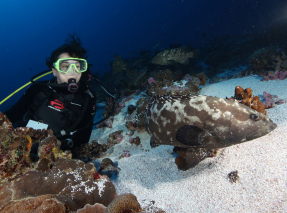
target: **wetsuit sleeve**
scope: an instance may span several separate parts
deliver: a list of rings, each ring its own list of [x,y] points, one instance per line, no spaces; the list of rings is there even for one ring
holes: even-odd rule
[[[81,144],[88,143],[90,138],[93,127],[94,126],[92,126],[95,114],[95,102],[91,102],[88,107],[88,109],[84,116],[83,120],[80,123],[79,128],[78,126],[79,131],[75,133],[75,134],[73,138],[74,147],[79,147]],[[87,125],[87,124],[91,124],[89,126],[83,129],[80,128],[83,127]]]
[[[26,113],[35,96],[39,93],[39,86],[37,85],[32,84],[25,92],[23,96],[8,110],[4,112],[7,116],[9,120],[13,123],[14,123],[21,120],[22,122],[23,118],[23,117]]]

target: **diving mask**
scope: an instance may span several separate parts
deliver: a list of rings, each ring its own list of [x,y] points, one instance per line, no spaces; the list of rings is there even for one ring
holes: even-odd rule
[[[56,61],[58,62],[53,63],[53,65],[57,70],[58,71],[62,73],[66,73],[70,75],[75,75],[77,71],[77,73],[81,73],[86,71],[88,67],[88,64],[86,60],[85,59],[77,58],[69,57],[71,58],[61,58]]]

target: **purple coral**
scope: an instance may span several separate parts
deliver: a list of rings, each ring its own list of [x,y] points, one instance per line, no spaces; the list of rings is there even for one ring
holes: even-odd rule
[[[150,77],[148,80],[148,82],[151,86],[152,83],[156,83],[156,82],[153,77]]]
[[[265,108],[271,108],[275,107],[276,103],[278,105],[285,103],[286,103],[286,101],[282,99],[279,99],[277,95],[271,95],[271,94],[264,91],[263,93],[263,97],[265,100],[264,104],[263,102]]]
[[[275,72],[271,71],[267,73],[269,74],[266,76],[261,76],[263,77],[262,81],[275,80],[284,80],[287,76],[287,70],[283,71],[282,70],[280,71],[282,63],[280,62],[278,62],[276,69],[276,71]]]

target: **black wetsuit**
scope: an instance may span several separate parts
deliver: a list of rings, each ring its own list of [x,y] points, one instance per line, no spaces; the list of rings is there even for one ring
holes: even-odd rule
[[[72,149],[88,142],[91,134],[93,121],[95,114],[95,106],[96,100],[95,95],[89,87],[87,82],[81,82],[78,91],[75,93],[71,93],[62,89],[56,88],[51,89],[43,85],[33,84],[27,89],[22,97],[18,101],[18,102],[5,112],[8,118],[13,124],[14,127],[26,126],[29,119],[36,120],[40,120],[44,123],[49,124],[48,128],[56,132],[57,128],[56,126],[64,120],[66,115],[70,115],[69,119],[64,122],[60,128],[69,129],[68,127],[74,124],[80,116],[78,115],[83,115],[80,121],[72,131],[78,130],[73,135],[57,136],[57,138],[63,142],[67,139],[71,139],[73,142],[73,146],[68,149]],[[35,102],[36,97],[38,97],[41,91],[48,91],[46,90],[57,91],[48,97],[46,97],[47,101],[38,106],[41,108],[32,110],[35,114],[31,114],[31,107]],[[48,82],[56,82],[55,77]],[[86,110],[83,109],[86,104]],[[55,97],[55,94],[60,96]],[[49,81],[43,81],[46,83]],[[58,100],[64,100],[62,102]]]

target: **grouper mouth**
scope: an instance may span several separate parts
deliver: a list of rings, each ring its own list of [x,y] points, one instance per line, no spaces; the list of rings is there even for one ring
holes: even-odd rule
[[[268,124],[269,125],[264,126],[261,128],[253,132],[249,133],[246,137],[246,141],[252,140],[263,136],[268,134],[272,131],[277,127],[277,124],[272,122]]]

